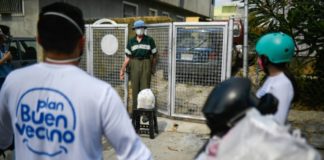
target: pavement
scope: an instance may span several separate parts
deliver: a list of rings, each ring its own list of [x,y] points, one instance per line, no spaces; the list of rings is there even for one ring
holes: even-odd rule
[[[181,160],[194,159],[197,153],[209,137],[209,130],[207,126],[203,123],[197,123],[193,122],[176,120],[160,117],[158,117],[159,131],[160,132],[154,139],[150,139],[148,135],[140,135],[142,140],[151,151],[154,159],[157,160]],[[110,147],[108,143],[104,140],[104,159],[117,160],[114,150]],[[318,150],[321,154],[324,158],[324,150]]]
[[[155,160],[178,160],[193,159],[199,150],[207,140],[209,136],[209,130],[205,124],[201,123],[195,123],[169,119],[161,117],[158,117],[159,131],[160,132],[154,139],[150,139],[148,135],[140,135],[142,140],[151,151]],[[104,140],[104,159],[117,160],[114,150],[110,147],[108,143]]]
[[[202,122],[198,122],[184,121],[166,118],[162,117],[158,117],[159,132],[154,139],[150,139],[148,135],[140,135],[142,140],[150,150],[155,160],[181,160],[194,159],[197,153],[209,137],[209,130],[207,126]],[[104,150],[103,154],[105,159],[113,160],[117,160],[115,153],[113,149],[103,137],[103,142]],[[319,150],[323,158],[324,156],[324,150]],[[6,160],[12,159],[10,155]]]

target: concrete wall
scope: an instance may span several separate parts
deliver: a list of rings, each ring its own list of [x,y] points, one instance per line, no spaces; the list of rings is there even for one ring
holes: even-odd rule
[[[234,4],[233,5],[229,4],[228,5],[220,6],[215,7],[214,12],[214,19],[219,20],[225,19],[225,20],[229,19],[229,17],[233,15],[236,18],[244,18],[244,7],[241,7]],[[224,6],[231,7],[233,7],[233,12],[230,12],[224,13],[223,8]]]
[[[98,18],[104,18],[102,17],[108,18],[123,17],[123,2],[128,2],[134,4],[138,6],[138,16],[147,16],[150,8],[158,10],[158,15],[162,15],[162,12],[168,12],[171,18],[176,19],[177,16],[183,16],[181,17],[192,16],[200,16],[213,17],[208,14],[210,14],[211,0],[201,0],[207,3],[202,3],[198,0],[145,0],[147,1],[139,0],[94,0],[96,1],[90,0],[63,0],[66,2],[70,3],[79,7],[83,11],[85,19]],[[40,0],[40,7],[41,7],[54,2],[55,1],[63,1],[61,0]],[[188,1],[192,2],[194,4],[190,4]],[[198,1],[200,2],[198,7]],[[197,10],[201,10],[198,13]]]
[[[213,14],[210,13],[211,9],[211,0],[185,0],[184,5],[184,9],[190,10],[203,15],[209,17]]]
[[[123,5],[122,0],[117,0],[119,1],[113,0],[64,0],[64,1],[79,7],[83,12],[85,20],[86,19],[88,19],[101,17],[122,17],[123,15]],[[56,1],[63,1],[61,0],[41,0],[40,3],[40,8],[44,6],[52,3]]]
[[[13,36],[30,37],[36,37],[36,26],[38,18],[39,11],[41,7],[54,2],[55,1],[64,1],[75,5],[82,9],[85,19],[100,18],[107,17],[105,18],[123,17],[123,4],[123,0],[71,0],[24,0],[24,16],[0,16],[0,24],[7,25],[11,28],[11,32]],[[184,17],[191,16],[202,16],[213,17],[210,14],[211,0],[147,0],[145,1],[141,0],[124,0],[125,2],[133,3],[138,5],[138,16],[147,16],[150,7],[151,8],[158,10],[158,15],[162,15],[162,12],[168,12],[171,18],[176,19],[180,16]]]
[[[180,5],[180,0],[159,0],[162,2],[167,3],[174,6],[178,7],[182,7]]]
[[[38,18],[39,10],[39,1],[37,0],[24,0],[24,15],[20,16],[11,15],[9,16],[1,16],[0,19],[0,24],[6,25],[10,27],[11,29],[11,34],[16,37],[36,37],[36,26]]]
[[[179,7],[190,11],[193,12],[200,14],[207,17],[212,17],[213,14],[211,12],[213,7],[212,4],[212,0],[159,0],[159,1],[172,5],[176,7]]]

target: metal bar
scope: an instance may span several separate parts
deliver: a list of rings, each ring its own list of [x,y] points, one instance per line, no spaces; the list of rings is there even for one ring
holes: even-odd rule
[[[228,36],[228,40],[227,57],[227,65],[226,69],[227,75],[226,77],[227,79],[231,77],[231,70],[232,64],[231,66],[232,60],[232,56],[233,40],[233,28],[234,16],[231,16],[230,19],[229,23]]]
[[[169,82],[171,79],[171,115],[172,117],[175,113],[175,106],[176,88],[176,50],[177,32],[177,28],[175,24],[173,22],[172,29],[172,40],[173,38],[172,44],[172,48],[171,61],[169,58],[169,66],[171,63],[171,67],[168,68],[171,68],[171,76],[169,73]],[[169,70],[170,72],[170,69]]]
[[[218,26],[225,25],[228,23],[226,22],[173,22],[174,25],[181,26],[196,26],[194,25],[201,26],[212,26],[216,25]]]
[[[90,38],[91,40],[90,36],[90,32],[91,28],[90,29],[90,24],[86,25],[86,62],[85,60],[86,66],[86,70],[90,75],[90,60],[89,62],[90,55],[90,51],[91,53],[90,48],[91,48],[90,45]]]
[[[157,38],[159,39],[155,39],[157,43],[157,47],[159,51],[160,55],[162,52],[166,52],[167,57],[166,61],[163,61],[163,63],[159,63],[156,65],[162,65],[162,67],[167,67],[165,72],[167,72],[167,75],[171,74],[168,67],[170,67],[170,61],[169,59],[171,55],[172,37],[172,23],[165,23],[161,24],[148,24],[147,27],[147,34],[153,37],[153,38]],[[170,103],[171,103],[170,97],[171,93],[171,89],[170,85],[171,80],[169,79],[167,82],[167,88],[166,95],[161,97],[156,97],[158,98],[156,102],[162,100],[162,104],[158,104],[164,106],[158,106],[157,111],[163,114],[170,116],[171,114],[171,107]],[[160,86],[158,77],[154,77],[153,75],[152,81],[153,79],[152,83],[158,82],[152,86],[152,90],[156,87],[158,94],[160,89]],[[158,46],[158,44],[164,45],[162,46]],[[168,48],[163,48],[163,47],[167,47]],[[159,99],[162,98],[164,99]]]
[[[156,24],[148,24],[145,26],[150,27],[167,27],[173,24],[171,23],[160,23]]]
[[[93,24],[90,26],[97,28],[95,29],[99,29],[103,28],[101,29],[114,28],[123,28],[128,27],[128,24],[119,24],[115,25],[109,24]]]
[[[243,52],[243,75],[244,77],[248,77],[248,0],[245,0],[244,3],[244,35]]]
[[[167,24],[169,25],[169,33],[168,50],[168,74],[169,72],[168,77],[168,92],[169,90],[168,97],[168,115],[171,116],[171,111],[172,105],[176,104],[173,102],[175,101],[172,97],[173,93],[171,89],[176,87],[172,87],[172,83],[170,73],[172,73],[172,62],[173,58],[172,57],[173,53],[172,55],[173,51],[172,48],[173,48],[172,46],[174,41],[173,40],[173,27],[172,23]]]
[[[94,76],[93,71],[93,54],[94,56],[93,51],[93,38],[94,40],[93,35],[93,29],[92,25],[89,25],[90,30],[89,34],[90,40],[89,54],[87,55],[89,55],[88,62],[89,67],[89,71],[88,71],[90,75]]]
[[[226,71],[227,66],[226,68],[227,62],[227,53],[228,37],[228,31],[227,33],[228,29],[228,25],[227,23],[225,27],[224,25],[223,34],[223,41],[222,56],[222,64],[221,77],[221,81],[225,80],[226,78],[226,72],[227,70]]]
[[[206,120],[205,117],[201,116],[188,115],[182,114],[178,114],[174,113],[173,116],[173,117],[184,118],[189,119],[202,120]]]
[[[124,104],[126,108],[127,111],[128,101],[128,86],[129,78],[128,73],[125,74],[124,83]],[[124,48],[128,47],[127,46],[128,40],[128,28],[126,25],[125,30],[125,43]]]

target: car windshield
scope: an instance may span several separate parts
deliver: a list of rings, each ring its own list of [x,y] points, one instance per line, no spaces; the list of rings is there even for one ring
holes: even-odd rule
[[[178,37],[177,42],[178,48],[206,48],[210,47],[209,44],[211,44],[211,40],[210,36],[211,32],[209,32],[202,30],[188,30],[190,31],[186,31],[178,32]]]
[[[22,58],[25,59],[36,59],[36,42],[31,40],[21,40],[20,42],[22,53]]]

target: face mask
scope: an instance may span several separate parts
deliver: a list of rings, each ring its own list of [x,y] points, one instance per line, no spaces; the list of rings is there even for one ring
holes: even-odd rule
[[[140,29],[135,29],[136,35],[142,36],[144,33],[144,28],[138,28]]]

